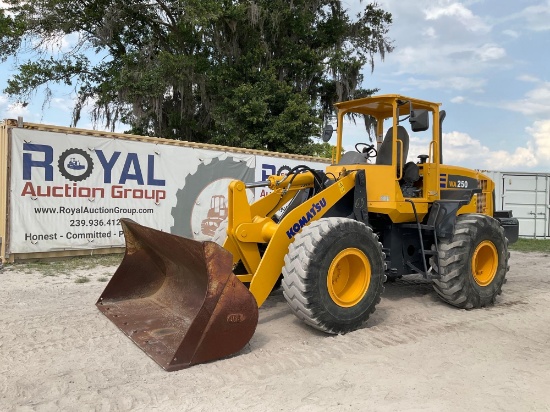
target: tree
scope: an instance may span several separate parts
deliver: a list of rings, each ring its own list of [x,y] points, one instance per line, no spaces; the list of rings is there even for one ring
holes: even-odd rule
[[[331,113],[333,103],[370,94],[374,91],[362,89],[363,68],[374,69],[374,58],[393,50],[387,36],[392,15],[370,3],[353,19],[337,0],[79,0],[6,0],[7,6],[0,16],[0,59],[23,52],[31,53],[31,58],[19,64],[18,73],[9,80],[5,92],[25,103],[45,87],[47,100],[51,83],[72,84],[77,96],[73,117],[73,126],[79,120],[84,104],[93,102],[93,118],[111,128],[119,121],[130,125],[134,133],[186,140],[306,154],[313,153],[311,136],[319,135],[322,118]],[[53,50],[52,45],[59,43],[70,34],[79,38],[69,49]]]
[[[313,143],[311,148],[311,152],[310,154],[317,157],[329,158],[330,160],[333,156],[333,151],[335,147],[326,142],[322,142],[318,143]]]

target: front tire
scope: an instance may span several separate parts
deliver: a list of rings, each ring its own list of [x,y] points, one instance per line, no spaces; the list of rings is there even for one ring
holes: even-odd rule
[[[305,226],[292,243],[286,256],[282,283],[284,295],[294,314],[306,323],[317,329],[328,333],[339,334],[350,332],[360,327],[375,310],[375,306],[379,303],[385,277],[384,254],[377,237],[368,226],[355,220],[344,218],[324,218]]]
[[[466,309],[479,308],[493,304],[498,296],[505,281],[506,274],[509,270],[508,261],[509,257],[508,242],[502,227],[496,219],[482,214],[466,214],[457,217],[453,236],[439,242],[439,259],[435,258],[429,259],[432,266],[441,277],[434,281],[434,289],[444,301],[454,306]]]

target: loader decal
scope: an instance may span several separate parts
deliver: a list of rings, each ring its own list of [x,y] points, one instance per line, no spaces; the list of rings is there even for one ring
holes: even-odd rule
[[[217,219],[211,227],[204,234],[202,222],[208,219],[208,212],[211,208],[211,198],[216,195],[223,196],[227,195],[226,187],[222,192],[212,191],[212,184],[217,181],[230,181],[236,179],[250,182],[254,180],[254,169],[248,166],[246,161],[231,156],[224,159],[214,158],[208,163],[201,163],[194,174],[187,175],[183,184],[176,194],[177,203],[172,209],[171,213],[174,219],[174,225],[170,228],[170,232],[177,235],[204,240],[209,239],[223,219]],[[203,192],[208,201],[204,206],[197,204],[198,199]],[[194,226],[193,222],[193,216],[197,218]],[[223,215],[223,211],[219,216]]]
[[[61,174],[68,180],[76,182],[86,180],[92,173],[94,166],[93,160],[89,154],[83,150],[78,148],[70,148],[72,149],[65,150],[58,159],[58,167]]]
[[[471,189],[479,187],[479,182],[477,179],[465,176],[457,175],[448,175],[447,188],[458,189]]]
[[[286,233],[289,239],[292,239],[303,227],[309,223],[314,216],[324,208],[326,207],[327,203],[325,198],[322,198],[319,202],[313,203],[311,209],[287,230]]]

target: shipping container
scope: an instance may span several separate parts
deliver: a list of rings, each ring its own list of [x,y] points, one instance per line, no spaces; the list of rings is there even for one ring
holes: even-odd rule
[[[481,171],[495,181],[495,204],[496,210],[511,210],[514,217],[518,218],[519,222],[519,236],[525,238],[547,239],[550,235],[550,222],[549,218],[550,202],[550,173],[511,172],[499,171]]]

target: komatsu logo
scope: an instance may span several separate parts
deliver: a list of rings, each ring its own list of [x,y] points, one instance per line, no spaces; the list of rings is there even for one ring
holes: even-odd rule
[[[324,208],[326,207],[327,203],[324,197],[319,202],[313,203],[311,209],[295,223],[294,223],[286,233],[289,239],[292,239],[303,227],[309,223],[314,216]]]

